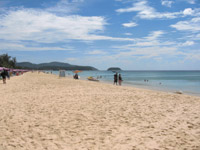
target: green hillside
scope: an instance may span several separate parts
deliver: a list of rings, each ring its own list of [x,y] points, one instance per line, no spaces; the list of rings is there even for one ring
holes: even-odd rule
[[[29,69],[44,70],[62,70],[60,69],[65,70],[99,70],[95,68],[90,66],[84,66],[72,65],[67,63],[57,62],[43,63],[39,64],[35,64],[28,62],[22,62],[15,64],[19,67],[20,67],[24,69]]]

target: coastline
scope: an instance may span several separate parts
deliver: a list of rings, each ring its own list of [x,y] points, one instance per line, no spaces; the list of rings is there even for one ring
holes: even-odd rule
[[[180,90],[174,90],[167,88],[163,89],[165,88],[160,89],[159,87],[148,86],[140,85],[141,86],[137,85],[129,84],[122,82],[122,85],[120,86],[127,87],[131,87],[139,89],[143,90],[142,89],[146,90],[163,92],[173,94],[178,94],[175,92],[181,92],[181,95],[186,95],[200,97],[200,94],[198,93],[187,92],[183,92]],[[111,81],[101,80],[98,82],[108,84],[110,85],[113,85],[113,82]],[[66,78],[73,79],[73,76],[71,76],[67,75]],[[85,78],[81,78],[78,80],[89,81]],[[90,82],[94,82],[92,81],[90,81]],[[117,86],[119,86],[118,84]]]
[[[76,80],[69,78],[60,78],[55,75],[40,73],[30,73],[14,77],[9,80],[6,85],[0,84],[0,95],[1,93],[0,109],[1,114],[0,121],[0,149],[7,150],[20,150],[27,149],[31,150],[56,149],[62,150],[67,149],[77,150],[90,149],[97,149],[106,150],[110,149],[117,150],[129,150],[133,149],[148,150],[159,149],[180,150],[184,149],[191,150],[200,149],[199,135],[200,117],[200,98],[184,94],[182,95],[123,86],[115,86],[111,84],[102,83],[80,80]]]
[[[200,89],[200,72],[198,71],[123,71],[121,73],[124,81],[122,83],[123,86],[129,86],[138,88],[147,89],[166,92],[175,93],[179,93],[196,96],[200,97],[200,91],[197,89]],[[100,80],[100,82],[104,82],[108,83],[113,84],[113,74],[112,72],[104,71],[84,71],[79,74],[81,76],[81,80],[87,80],[87,76],[102,77],[98,80]],[[67,74],[72,74],[72,72],[68,71]],[[148,82],[145,82],[145,79],[148,79]],[[58,74],[58,71],[53,73]]]

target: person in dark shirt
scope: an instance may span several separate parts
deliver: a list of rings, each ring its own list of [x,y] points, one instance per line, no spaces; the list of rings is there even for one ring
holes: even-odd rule
[[[6,84],[6,76],[8,76],[8,72],[6,70],[3,70],[2,74],[1,72],[1,75],[3,79],[3,84]]]
[[[119,85],[121,86],[122,81],[123,81],[120,73],[119,76]]]
[[[116,84],[117,86],[118,78],[118,74],[116,72],[114,75],[114,86]]]
[[[78,75],[77,73],[74,75],[74,79],[78,79]]]

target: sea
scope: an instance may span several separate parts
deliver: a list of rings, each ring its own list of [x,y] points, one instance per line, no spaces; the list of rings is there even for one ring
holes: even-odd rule
[[[182,92],[182,93],[191,95],[200,96],[200,70],[198,71],[121,71],[117,72],[120,73],[123,79],[122,86],[131,86],[139,88],[143,88],[147,89],[163,91],[170,92]],[[81,80],[87,80],[87,77],[92,76],[95,78],[98,78],[100,82],[104,82],[108,83],[113,84],[113,80],[115,72],[109,71],[83,71],[79,73],[78,74]],[[75,74],[71,71],[67,71],[65,72],[66,76],[72,77]],[[54,71],[51,73],[58,75],[60,71]]]

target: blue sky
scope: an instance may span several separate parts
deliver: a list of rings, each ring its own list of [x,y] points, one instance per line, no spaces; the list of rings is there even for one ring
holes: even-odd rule
[[[200,0],[0,0],[0,54],[8,53],[11,57],[16,57],[18,62],[27,61],[34,63],[39,63],[57,61],[78,65],[88,65],[104,70],[110,67],[120,67],[125,70],[200,70]]]

